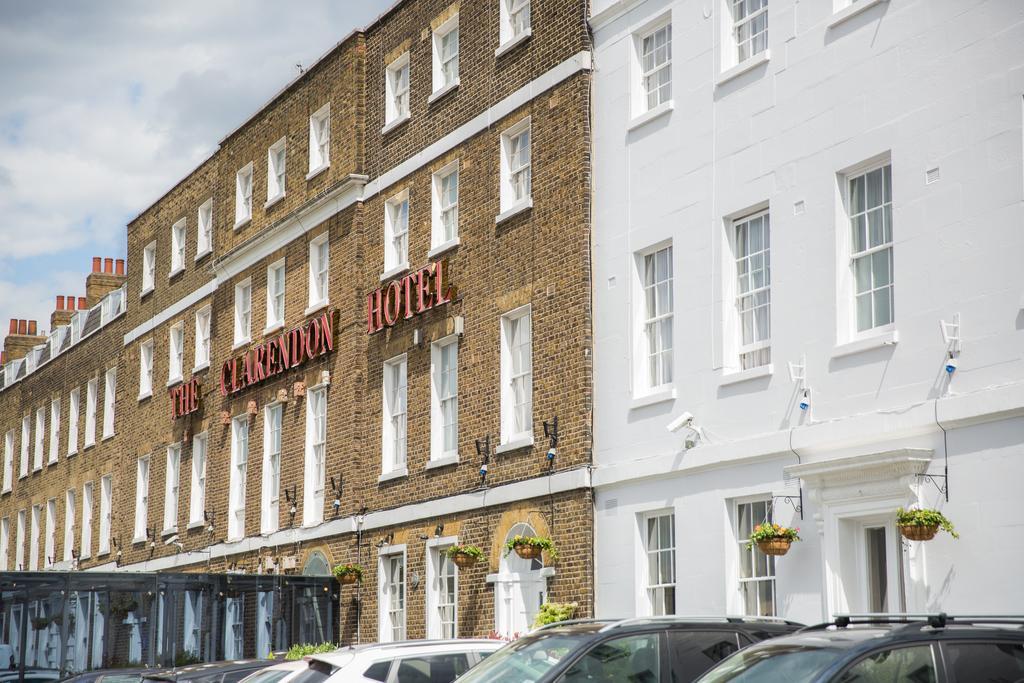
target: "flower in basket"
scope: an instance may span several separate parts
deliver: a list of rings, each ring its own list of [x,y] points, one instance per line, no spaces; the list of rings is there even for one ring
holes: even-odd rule
[[[903,535],[912,540],[929,540],[934,537],[936,532],[940,529],[948,533],[954,538],[959,538],[959,534],[955,530],[950,520],[937,510],[933,509],[903,509],[902,507],[897,509],[896,523]]]
[[[357,564],[339,564],[333,568],[333,572],[342,584],[351,584],[361,582],[363,577],[363,572],[361,566]]]
[[[478,546],[457,544],[449,547],[445,552],[448,558],[452,560],[458,567],[465,568],[473,565],[483,558],[483,553]]]
[[[525,536],[517,534],[506,543],[505,550],[506,555],[514,551],[521,557],[525,559],[533,559],[539,557],[542,552],[547,552],[551,561],[557,561],[558,557],[558,553],[554,543],[550,538],[544,537]]]
[[[799,528],[793,528],[787,527],[774,523],[768,522],[756,525],[747,543],[748,550],[756,544],[777,539],[790,542],[801,540],[799,536]]]

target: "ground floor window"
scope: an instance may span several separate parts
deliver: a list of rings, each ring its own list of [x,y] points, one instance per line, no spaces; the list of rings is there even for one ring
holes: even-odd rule
[[[754,527],[762,523],[771,522],[771,502],[767,499],[737,503],[735,512],[736,528],[735,534],[739,549],[739,589],[742,597],[744,614],[755,616],[776,616],[775,560],[773,556],[765,555],[754,546],[748,549],[747,544]]]
[[[676,609],[675,598],[676,581],[675,562],[675,540],[674,515],[670,512],[646,514],[643,518],[643,541],[645,578],[644,583],[648,610],[648,614],[657,616],[675,614]]]
[[[225,606],[225,633],[224,657],[229,660],[242,658],[244,650],[244,624],[243,597],[226,597]]]

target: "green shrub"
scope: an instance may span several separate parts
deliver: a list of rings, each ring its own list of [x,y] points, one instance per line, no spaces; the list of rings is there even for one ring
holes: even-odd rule
[[[285,660],[292,661],[299,660],[308,655],[335,651],[340,646],[327,642],[318,644],[297,644],[292,646],[285,655]]]
[[[554,623],[571,619],[573,617],[578,606],[578,602],[559,603],[545,602],[541,607],[534,621],[534,627],[538,627]]]

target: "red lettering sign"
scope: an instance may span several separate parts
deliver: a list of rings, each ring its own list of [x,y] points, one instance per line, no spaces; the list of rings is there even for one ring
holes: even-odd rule
[[[199,407],[200,388],[198,380],[194,378],[188,382],[181,384],[171,389],[169,393],[171,401],[171,415],[173,421],[181,417],[196,412]]]
[[[447,261],[437,261],[428,266],[392,281],[369,293],[367,297],[367,333],[373,334],[402,320],[411,318],[433,308],[449,303],[454,295],[454,289],[447,279]]]
[[[242,356],[228,360],[222,366],[220,381],[220,392],[222,396],[228,396],[279,374],[304,362],[334,350],[333,329],[336,311],[332,309],[325,312],[302,327],[297,327],[248,351]]]

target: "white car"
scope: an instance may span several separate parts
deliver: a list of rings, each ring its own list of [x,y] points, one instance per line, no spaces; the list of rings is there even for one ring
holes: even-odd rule
[[[287,661],[264,668],[254,673],[243,679],[240,683],[289,683],[295,679],[301,674],[309,669],[309,662],[302,660]]]
[[[427,640],[355,646],[340,649],[334,652],[307,656],[309,669],[295,678],[293,683],[347,683],[366,682],[389,683],[450,683],[505,644],[501,641],[484,639],[458,639],[454,640]]]

